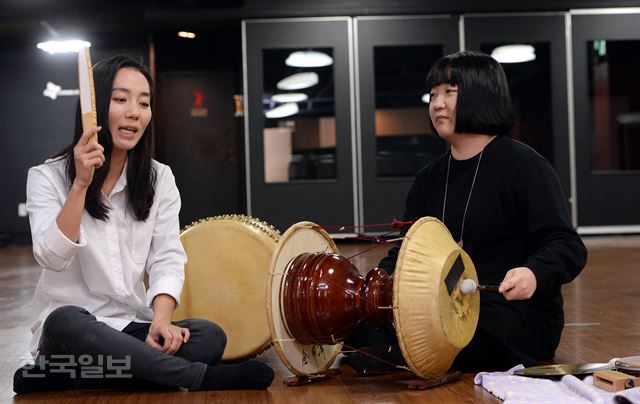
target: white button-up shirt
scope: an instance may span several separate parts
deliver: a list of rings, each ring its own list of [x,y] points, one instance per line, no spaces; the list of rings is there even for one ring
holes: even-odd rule
[[[44,320],[56,308],[67,305],[81,306],[114,329],[121,330],[132,321],[149,322],[153,315],[151,305],[157,294],[168,294],[178,302],[183,285],[186,256],[179,237],[179,212],[181,204],[174,177],[169,167],[154,160],[152,166],[156,173],[154,201],[147,221],[137,221],[127,207],[126,195],[127,191],[126,166],[109,196],[103,196],[106,206],[110,208],[108,221],[97,220],[84,211],[77,244],[68,239],[57,226],[56,219],[67,197],[70,187],[65,175],[65,159],[59,158],[29,169],[27,184],[27,203],[35,258],[43,268],[32,303],[32,329],[31,354],[36,355]],[[145,269],[148,274],[149,287],[146,291],[143,279]]]

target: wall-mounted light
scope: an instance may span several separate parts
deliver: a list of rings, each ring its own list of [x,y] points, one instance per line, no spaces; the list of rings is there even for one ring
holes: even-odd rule
[[[289,55],[285,61],[286,66],[299,67],[319,67],[328,66],[333,63],[333,58],[330,56],[324,53],[316,51],[295,51]]]
[[[280,118],[289,116],[297,114],[299,112],[299,108],[297,103],[286,103],[288,104],[283,104],[265,112],[265,116],[268,118]]]
[[[196,34],[192,32],[188,31],[179,31],[177,35],[182,38],[190,39],[194,39],[196,36]]]
[[[51,100],[55,100],[59,96],[74,96],[79,95],[79,89],[62,89],[62,87],[52,82],[47,82],[45,90],[43,91],[43,95],[51,99]]]
[[[430,101],[430,93],[426,93],[422,95],[421,100],[423,103],[428,104]]]
[[[86,48],[91,46],[90,42],[82,40],[67,40],[65,41],[52,41],[42,42],[37,44],[37,48],[47,52],[51,54],[58,53],[62,53],[77,52],[81,49]]]
[[[281,93],[272,95],[271,100],[275,102],[282,103],[289,103],[302,102],[307,100],[308,98],[307,94],[303,93]]]
[[[536,56],[534,47],[530,45],[518,44],[511,45],[506,45],[497,47],[492,51],[491,56],[500,63],[520,63],[535,60]]]
[[[297,90],[307,88],[316,85],[319,81],[319,77],[317,73],[313,72],[307,72],[305,73],[300,73],[294,74],[285,78],[281,80],[277,83],[277,88],[281,90]]]

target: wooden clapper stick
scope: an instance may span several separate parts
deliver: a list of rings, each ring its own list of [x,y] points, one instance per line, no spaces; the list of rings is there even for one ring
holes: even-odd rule
[[[79,84],[80,102],[83,130],[83,132],[89,129],[97,126],[97,117],[95,97],[95,91],[92,66],[91,61],[89,48],[86,47],[78,51],[78,70]],[[97,134],[91,140],[98,142]]]

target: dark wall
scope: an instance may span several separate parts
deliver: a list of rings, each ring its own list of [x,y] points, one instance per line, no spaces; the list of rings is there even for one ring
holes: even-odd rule
[[[234,117],[235,107],[233,95],[242,93],[242,49],[240,20],[216,24],[197,30],[196,39],[186,40],[178,37],[175,30],[157,30],[152,35],[156,58],[156,102],[154,112],[157,144],[156,158],[171,167],[181,194],[182,204],[180,223],[184,226],[198,219],[221,214],[246,213],[246,204],[243,149],[244,143],[243,117]],[[199,92],[201,111],[194,111],[195,91]]]
[[[18,204],[26,201],[26,181],[28,168],[43,162],[72,141],[75,121],[75,111],[79,96],[60,96],[53,100],[43,95],[47,82],[52,82],[66,89],[77,89],[77,54],[57,54],[51,55],[38,49],[34,44],[28,47],[8,49],[0,48],[0,87],[2,91],[2,103],[0,109],[0,150],[2,154],[0,161],[0,172],[2,176],[0,198],[0,233],[6,241],[6,236],[19,243],[30,239],[28,217],[18,217]],[[91,48],[93,62],[114,54],[126,52],[142,56],[146,56],[146,40],[142,38],[128,38],[124,44],[99,42]]]
[[[241,148],[244,140],[240,127],[241,118],[234,116],[233,96],[236,92],[234,71],[185,71],[179,72],[159,73],[157,81],[158,97],[155,110],[156,118],[157,158],[171,167],[181,196],[182,206],[180,214],[180,222],[182,226],[205,217],[224,214],[244,213],[244,181],[241,177],[241,166],[245,163],[241,158]]]
[[[18,217],[18,204],[26,201],[26,180],[29,167],[40,164],[73,140],[75,112],[78,96],[61,96],[53,100],[42,95],[48,80],[66,89],[77,89],[77,54],[48,54],[36,48],[35,43],[24,38],[18,41],[0,37],[0,85],[4,92],[3,102],[0,108],[0,149],[2,153],[0,160],[0,173],[4,174],[2,181],[3,191],[0,195],[0,245],[11,241],[21,243],[30,241],[28,217]],[[200,31],[196,41],[187,41],[177,38],[174,31],[95,33],[86,39],[92,41],[91,54],[93,63],[108,56],[120,53],[130,53],[141,57],[148,64],[149,40],[155,45],[157,78],[165,74],[200,71],[223,72],[224,101],[228,104],[222,109],[226,114],[226,123],[213,123],[213,131],[226,133],[226,142],[233,142],[224,146],[225,169],[233,165],[233,171],[225,174],[225,182],[233,181],[235,188],[228,184],[225,192],[233,195],[229,201],[217,195],[212,199],[218,204],[204,203],[200,206],[191,206],[207,193],[188,193],[191,186],[185,170],[179,170],[187,160],[180,161],[172,148],[169,152],[165,144],[159,144],[156,157],[162,162],[178,166],[179,180],[185,188],[186,208],[195,213],[183,216],[184,224],[198,217],[222,213],[240,213],[244,211],[244,173],[242,149],[243,135],[239,118],[233,118],[233,94],[241,93],[241,42],[240,21],[223,23]],[[156,136],[163,137],[160,107],[154,113]],[[215,140],[214,149],[223,141],[218,135],[208,138]],[[207,102],[217,102],[211,88]],[[217,167],[206,175],[221,175]],[[215,114],[221,111],[212,109],[211,117],[219,118]],[[164,130],[165,138],[173,135]],[[188,98],[187,103],[189,107],[193,100]],[[183,137],[184,130],[176,135]]]
[[[148,7],[144,13],[147,24],[172,24],[179,25],[184,22],[209,24],[213,22],[232,19],[305,17],[324,16],[361,16],[384,15],[484,13],[503,12],[562,11],[581,8],[638,7],[638,0],[547,0],[525,1],[491,0],[401,0],[392,1],[386,0],[325,0],[321,1],[299,0],[237,0],[233,1],[191,1],[188,6],[182,2],[156,2],[154,7]]]
[[[73,75],[70,69],[77,64],[76,59],[69,54],[61,55],[48,55],[34,47],[20,52],[2,53],[0,67],[0,77],[4,100],[0,113],[1,126],[0,146],[3,156],[0,160],[0,173],[2,173],[2,191],[0,195],[0,233],[26,233],[29,229],[27,217],[18,217],[18,204],[26,200],[25,183],[28,168],[43,161],[70,140],[73,132],[73,115],[78,96],[58,97],[55,101],[42,95],[48,81],[58,84],[64,89],[77,88],[77,74]]]

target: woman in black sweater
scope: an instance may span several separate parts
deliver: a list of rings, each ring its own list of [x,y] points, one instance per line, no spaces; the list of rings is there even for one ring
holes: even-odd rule
[[[475,370],[506,369],[520,363],[527,366],[552,358],[559,343],[564,323],[561,285],[572,281],[586,264],[586,249],[572,226],[565,198],[556,175],[550,163],[527,145],[508,137],[512,124],[511,103],[507,81],[501,65],[488,55],[472,52],[462,52],[440,58],[427,75],[427,86],[430,90],[429,112],[431,123],[439,136],[450,144],[450,151],[438,157],[418,172],[406,200],[405,220],[415,220],[424,216],[433,216],[444,222],[454,238],[472,258],[481,284],[500,285],[499,293],[481,291],[480,316],[475,335],[469,345],[460,352],[452,367],[459,370]],[[391,330],[377,331],[362,325],[346,344],[358,346],[384,344],[394,345],[394,334]],[[357,355],[346,360],[360,370],[372,369],[379,365]],[[393,248],[379,266],[388,272],[393,273],[398,250]],[[385,359],[397,362],[400,356],[396,346]]]

